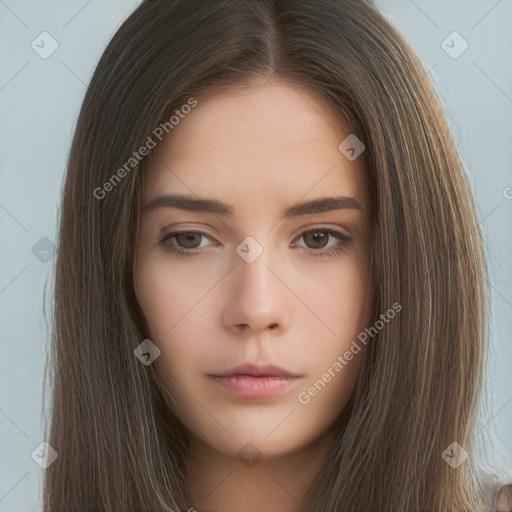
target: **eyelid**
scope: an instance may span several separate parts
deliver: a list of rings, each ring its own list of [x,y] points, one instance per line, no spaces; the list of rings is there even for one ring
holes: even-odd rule
[[[320,223],[314,223],[308,226],[302,227],[298,230],[294,236],[294,239],[298,237],[303,234],[318,230],[318,231],[323,230],[331,232],[335,232],[347,238],[353,238],[351,234],[345,229],[338,225],[334,225],[326,223]]]
[[[158,238],[158,243],[163,243],[167,240],[183,234],[195,234],[200,235],[211,240],[217,240],[207,232],[203,230],[195,228],[175,228],[177,229],[169,228],[164,228]],[[188,249],[187,253],[198,249]]]
[[[323,230],[337,232],[347,238],[354,238],[347,230],[337,226],[328,225],[328,224],[317,223],[309,226],[302,227],[296,231],[293,237],[294,240],[301,235],[316,230]],[[204,230],[204,228],[189,227],[179,227],[169,226],[162,229],[159,237],[160,239],[170,234],[175,235],[187,233],[195,233],[203,235],[211,239],[216,239],[215,236]]]

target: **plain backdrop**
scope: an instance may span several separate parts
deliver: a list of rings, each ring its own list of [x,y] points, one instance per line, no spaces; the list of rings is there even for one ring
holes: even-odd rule
[[[47,336],[43,296],[45,285],[49,286],[61,187],[72,134],[86,86],[106,45],[127,15],[138,5],[139,1],[89,0],[0,0],[0,216],[1,238],[0,291],[1,324],[0,401],[0,511],[27,512],[41,510],[41,469],[31,456],[42,442],[43,381]],[[510,262],[512,251],[512,26],[512,0],[377,0],[376,5],[407,39],[419,56],[442,101],[464,161],[477,200],[478,214],[485,237],[489,265],[492,306],[489,342],[491,350],[488,365],[488,385],[491,391],[488,415],[482,419],[478,435],[493,436],[502,443],[494,456],[497,462],[512,467],[512,273]],[[58,45],[51,55],[44,56],[53,46]]]

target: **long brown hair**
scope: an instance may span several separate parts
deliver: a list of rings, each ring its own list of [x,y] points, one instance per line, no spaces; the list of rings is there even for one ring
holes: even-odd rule
[[[182,497],[186,482],[187,432],[163,396],[152,369],[133,355],[148,333],[134,294],[132,272],[144,172],[151,164],[151,154],[130,166],[125,165],[163,122],[192,98],[200,100],[224,87],[247,84],[260,77],[275,77],[319,93],[365,145],[366,178],[372,199],[372,265],[376,316],[397,302],[404,308],[370,343],[347,424],[337,437],[323,469],[309,489],[304,510],[309,512],[402,511],[484,511],[477,482],[467,462],[454,469],[440,455],[455,441],[472,456],[472,438],[483,373],[487,307],[486,273],[481,237],[465,172],[438,100],[422,66],[401,36],[368,2],[352,0],[147,0],[124,22],[104,52],[87,91],[76,127],[63,191],[56,264],[51,348],[52,406],[48,441],[60,456],[44,473],[44,511],[175,511],[189,508]]]

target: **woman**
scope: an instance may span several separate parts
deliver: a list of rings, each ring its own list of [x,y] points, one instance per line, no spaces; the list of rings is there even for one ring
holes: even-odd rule
[[[483,376],[487,305],[484,256],[471,190],[439,103],[418,60],[397,32],[367,2],[351,0],[236,0],[206,2],[147,0],[122,24],[100,60],[83,103],[70,156],[64,193],[56,271],[53,347],[54,376],[53,405],[49,443],[60,455],[44,476],[44,510],[209,511],[486,511],[492,506],[486,478],[479,473],[472,441]],[[492,507],[506,507],[506,486]]]

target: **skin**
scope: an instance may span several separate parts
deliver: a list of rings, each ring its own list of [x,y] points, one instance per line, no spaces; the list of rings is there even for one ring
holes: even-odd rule
[[[164,207],[142,209],[138,233],[134,272],[136,295],[147,322],[151,341],[162,351],[154,363],[157,374],[193,439],[190,458],[189,506],[199,510],[256,512],[262,510],[299,511],[302,493],[329,449],[332,431],[354,389],[365,352],[364,348],[307,404],[299,403],[298,394],[314,385],[367,325],[371,285],[368,258],[368,208],[362,156],[350,162],[337,147],[350,133],[316,94],[274,79],[224,91],[202,100],[158,147],[144,183],[143,205],[160,195],[177,193],[218,200],[233,206],[233,219],[214,213]],[[238,398],[208,375],[224,371],[246,362],[275,364],[300,376],[285,393],[265,398]],[[364,209],[339,209],[283,219],[281,212],[296,203],[334,195],[355,197]],[[202,230],[206,236],[167,238],[167,245],[199,252],[188,257],[175,256],[158,240],[163,230]],[[250,235],[264,251],[249,264],[235,250]],[[342,241],[326,234],[328,227],[353,238],[338,254],[319,256],[313,253],[342,245]],[[239,451],[244,448],[254,455],[249,463],[242,461]],[[314,229],[316,238],[304,232]]]

